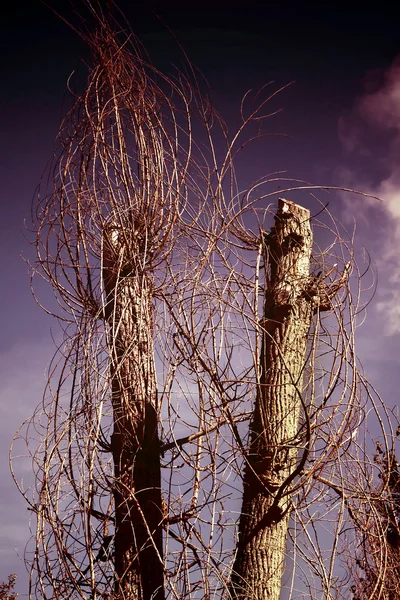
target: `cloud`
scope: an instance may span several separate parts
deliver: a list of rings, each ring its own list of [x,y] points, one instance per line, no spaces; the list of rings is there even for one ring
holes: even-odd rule
[[[359,99],[359,111],[365,120],[379,127],[386,129],[392,129],[400,133],[400,57],[397,57],[393,64],[384,74],[384,80],[382,85],[379,89],[365,95]]]
[[[339,137],[345,153],[346,167],[342,168],[340,173],[342,185],[365,192],[383,199],[381,204],[372,199],[358,198],[354,196],[344,198],[345,214],[355,216],[365,229],[364,233],[380,251],[376,259],[381,284],[378,289],[377,308],[384,323],[386,334],[400,333],[400,310],[398,299],[400,295],[400,56],[386,71],[367,74],[364,93],[358,98],[350,111],[339,119]]]

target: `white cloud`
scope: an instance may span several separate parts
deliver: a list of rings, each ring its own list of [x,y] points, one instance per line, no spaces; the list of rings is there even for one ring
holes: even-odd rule
[[[379,127],[387,129],[393,129],[400,133],[400,57],[398,57],[391,66],[384,74],[384,80],[382,86],[378,89],[371,93],[367,93],[359,99],[358,105],[358,109],[365,121],[372,123]]]
[[[379,86],[374,81],[374,90],[368,89],[356,101],[351,111],[339,119],[339,136],[346,155],[346,167],[341,170],[342,184],[382,198],[381,204],[375,200],[353,196],[344,198],[346,214],[355,216],[362,226],[367,228],[366,234],[379,248],[379,256],[375,256],[380,279],[376,306],[384,323],[386,334],[400,333],[400,154],[400,57],[398,57],[387,71],[381,74]]]

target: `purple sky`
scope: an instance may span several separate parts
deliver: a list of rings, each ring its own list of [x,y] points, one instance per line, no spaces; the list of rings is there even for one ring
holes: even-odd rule
[[[358,219],[358,246],[366,245],[379,269],[379,288],[367,320],[359,332],[358,352],[367,374],[391,408],[397,406],[396,391],[400,384],[399,354],[400,344],[400,304],[396,299],[400,290],[400,57],[400,46],[396,18],[383,8],[381,12],[350,10],[337,4],[334,12],[310,6],[290,10],[286,2],[286,13],[274,3],[263,10],[246,1],[240,10],[227,3],[194,3],[196,11],[173,1],[149,3],[175,33],[191,58],[209,80],[215,106],[233,129],[237,118],[242,94],[273,79],[278,87],[295,79],[295,83],[274,100],[272,108],[284,110],[268,124],[270,131],[286,133],[288,138],[267,138],[251,155],[244,154],[239,171],[243,188],[267,172],[288,169],[288,175],[317,184],[344,185],[379,195],[383,202],[331,195],[335,212],[350,223],[354,216]],[[45,370],[54,349],[49,330],[58,326],[36,306],[30,294],[28,268],[20,256],[32,257],[32,251],[23,236],[23,223],[41,175],[52,152],[53,141],[57,133],[68,76],[79,64],[79,56],[86,51],[78,37],[39,1],[31,0],[29,9],[10,8],[2,24],[1,135],[0,187],[1,217],[0,223],[1,271],[0,403],[2,418],[0,422],[0,582],[13,572],[18,573],[17,592],[26,593],[26,577],[20,557],[29,534],[29,514],[9,475],[8,450],[14,431],[32,412],[41,399]],[[126,2],[120,3],[136,33],[141,37],[156,65],[168,70],[168,63],[182,60],[167,29],[149,11]],[[68,17],[68,2],[53,1],[55,6]],[[30,466],[25,464],[25,477],[29,478]]]

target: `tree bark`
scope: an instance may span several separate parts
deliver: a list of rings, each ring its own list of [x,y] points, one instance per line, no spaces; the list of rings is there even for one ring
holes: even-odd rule
[[[299,439],[299,424],[302,408],[302,383],[308,334],[315,307],[309,294],[310,284],[309,268],[312,245],[312,236],[309,211],[284,199],[280,199],[274,226],[269,234],[264,233],[265,267],[265,291],[264,318],[262,322],[263,337],[258,369],[259,381],[254,412],[250,428],[250,445],[244,472],[244,486],[242,508],[239,524],[237,550],[231,578],[230,591],[232,597],[244,600],[278,600],[280,596],[290,509],[290,484],[297,474],[298,446],[306,441]]]
[[[143,256],[138,240],[132,238],[130,247],[123,233],[114,227],[105,238],[103,257],[103,275],[107,301],[105,317],[109,325],[109,338],[112,385],[112,397],[114,428],[111,443],[114,467],[115,537],[115,597],[119,600],[164,600],[161,479],[160,462],[160,446],[158,434],[158,407],[153,339],[152,294],[151,284],[143,268]]]

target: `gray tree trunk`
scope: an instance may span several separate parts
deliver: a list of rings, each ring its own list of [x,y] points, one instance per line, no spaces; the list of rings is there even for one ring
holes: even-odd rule
[[[309,294],[310,282],[309,270],[312,245],[309,210],[280,198],[274,226],[269,234],[264,234],[265,258],[265,277],[266,281],[262,347],[260,356],[259,383],[250,434],[250,447],[245,468],[243,500],[238,535],[237,552],[232,573],[230,591],[232,597],[249,600],[278,600],[280,595],[290,510],[290,483],[295,476],[299,441],[298,432],[302,405],[301,400],[303,374],[308,334],[315,307]]]
[[[104,264],[103,276],[107,300],[106,319],[109,324],[109,348],[111,367],[114,429],[111,444],[114,465],[115,539],[115,597],[120,600],[164,600],[162,525],[162,507],[160,461],[160,447],[158,435],[158,417],[159,413],[154,358],[151,284],[141,266],[143,256],[137,240],[133,239],[130,248],[122,231],[113,228],[105,238],[103,258]]]

